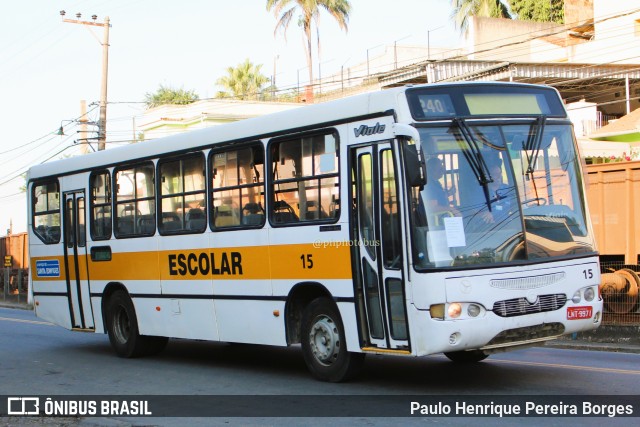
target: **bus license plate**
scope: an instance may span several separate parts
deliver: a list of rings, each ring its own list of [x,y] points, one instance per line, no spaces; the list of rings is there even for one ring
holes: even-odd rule
[[[588,306],[584,306],[580,307],[571,307],[567,308],[567,319],[570,320],[586,319],[591,318],[592,314],[592,307]]]

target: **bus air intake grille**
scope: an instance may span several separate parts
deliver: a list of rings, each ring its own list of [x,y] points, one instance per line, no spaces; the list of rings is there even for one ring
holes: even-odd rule
[[[538,276],[491,280],[490,285],[491,287],[499,289],[516,290],[524,290],[535,289],[549,286],[564,280],[565,276],[564,272],[542,275]]]
[[[537,313],[554,311],[560,309],[565,305],[567,298],[565,294],[552,294],[548,295],[540,295],[533,304],[523,297],[495,302],[493,306],[493,312],[497,315],[503,317],[511,317]]]
[[[494,337],[483,349],[505,347],[513,345],[520,345],[524,343],[535,341],[539,341],[559,336],[563,334],[565,330],[563,323],[549,323],[547,324],[543,324],[525,327],[516,328],[503,331]]]

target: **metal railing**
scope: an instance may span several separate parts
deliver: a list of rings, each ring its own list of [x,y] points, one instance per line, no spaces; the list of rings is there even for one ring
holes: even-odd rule
[[[21,304],[27,304],[28,300],[28,269],[1,268],[0,271],[0,301]]]

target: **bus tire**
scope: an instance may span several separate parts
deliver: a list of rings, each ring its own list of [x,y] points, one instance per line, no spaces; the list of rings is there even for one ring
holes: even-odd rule
[[[467,351],[445,352],[444,355],[452,361],[458,363],[474,363],[479,362],[487,358],[489,355],[480,350],[471,350]]]
[[[127,293],[119,289],[108,299],[106,315],[107,329],[110,342],[117,355],[124,358],[133,358],[156,354],[163,350],[167,346],[168,339],[165,337],[143,336],[139,334],[137,319],[133,303]]]
[[[312,375],[319,380],[331,382],[339,382],[351,379],[359,372],[363,365],[365,354],[348,352],[346,346],[346,342],[343,324],[336,304],[330,298],[322,297],[312,301],[303,312],[301,323],[301,345],[305,362]]]

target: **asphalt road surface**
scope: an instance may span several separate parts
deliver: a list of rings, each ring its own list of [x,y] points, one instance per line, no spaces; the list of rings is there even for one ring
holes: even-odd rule
[[[364,370],[356,380],[341,385],[315,381],[306,370],[299,347],[285,348],[178,340],[171,340],[166,350],[158,356],[139,359],[121,359],[114,355],[106,335],[74,332],[43,322],[28,311],[0,308],[0,396],[121,396],[143,399],[147,396],[176,396],[177,401],[165,400],[169,404],[196,405],[206,396],[217,395],[211,402],[222,406],[224,416],[192,418],[138,417],[124,416],[47,418],[39,417],[0,417],[0,426],[70,425],[99,426],[153,425],[166,426],[199,425],[447,425],[461,426],[528,425],[562,426],[569,425],[638,425],[640,413],[634,413],[634,418],[561,417],[541,418],[526,416],[513,418],[483,417],[442,417],[429,415],[401,418],[372,416],[384,410],[384,402],[406,398],[408,416],[410,402],[416,400],[423,404],[442,403],[478,398],[483,402],[494,399],[499,403],[506,399],[524,405],[526,395],[566,403],[574,399],[590,400],[590,396],[619,396],[621,401],[640,392],[640,354],[612,353],[539,347],[494,355],[482,362],[470,365],[454,364],[441,355],[418,358],[405,358],[388,356],[368,356]],[[298,418],[294,407],[307,408],[312,416]],[[263,416],[268,407],[282,412],[281,417]],[[342,413],[351,407],[357,416],[331,417],[336,413]],[[260,410],[255,417],[241,417],[237,415],[255,415],[256,405]]]

